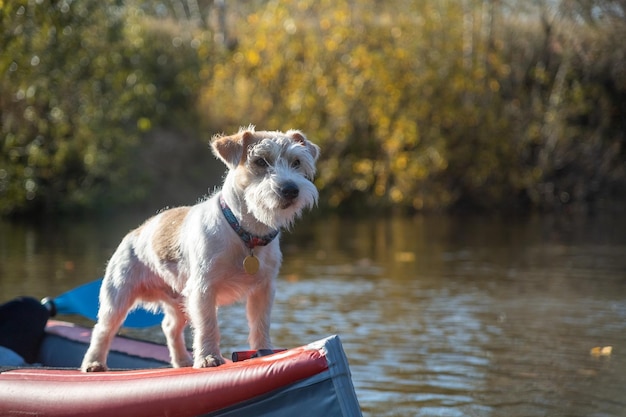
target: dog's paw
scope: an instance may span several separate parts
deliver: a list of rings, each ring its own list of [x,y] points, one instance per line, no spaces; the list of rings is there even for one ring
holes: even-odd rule
[[[184,357],[186,358],[181,358],[177,360],[172,361],[172,366],[176,368],[189,367],[193,366],[193,360],[189,357]]]
[[[80,369],[84,372],[103,372],[108,370],[107,366],[97,361],[96,361],[85,364],[83,364]]]
[[[214,355],[210,354],[203,358],[199,365],[198,366],[194,365],[194,367],[201,368],[216,367],[222,365],[226,363],[224,358],[220,355]]]

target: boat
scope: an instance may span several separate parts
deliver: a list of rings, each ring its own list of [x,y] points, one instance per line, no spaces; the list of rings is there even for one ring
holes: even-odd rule
[[[83,373],[78,368],[89,343],[92,330],[75,324],[51,319],[48,322],[39,355],[40,366],[12,368],[0,368],[0,416],[116,416],[150,417],[157,416],[205,416],[209,417],[224,416],[294,416],[298,415],[352,417],[362,416],[351,378],[347,359],[338,336],[333,336],[293,349],[269,352],[264,356],[254,355],[258,352],[237,352],[232,356],[234,360],[215,368],[172,368],[169,364],[169,354],[165,345],[119,336],[115,338],[108,358],[109,372]]]

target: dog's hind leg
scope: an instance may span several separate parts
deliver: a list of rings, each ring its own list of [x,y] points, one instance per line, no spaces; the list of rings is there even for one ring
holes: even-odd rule
[[[188,322],[180,304],[172,299],[172,302],[162,302],[162,308],[165,315],[162,324],[162,328],[167,340],[167,345],[170,353],[171,363],[173,367],[185,367],[193,365],[193,361],[189,353],[186,348],[184,337],[184,328]]]
[[[110,279],[105,278],[100,291],[100,306],[98,314],[98,321],[94,327],[92,334],[90,345],[83,359],[81,370],[85,372],[107,371],[106,361],[111,344],[114,337],[124,320],[128,312],[134,304],[135,300],[129,297],[129,292],[115,286]]]

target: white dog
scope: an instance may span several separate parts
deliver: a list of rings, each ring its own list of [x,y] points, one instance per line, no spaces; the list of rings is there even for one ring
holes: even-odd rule
[[[270,318],[274,294],[274,282],[282,261],[278,239],[279,229],[290,226],[303,209],[317,204],[318,192],[312,181],[316,171],[315,164],[319,155],[319,147],[308,140],[300,131],[274,132],[257,132],[251,127],[231,136],[215,136],[212,141],[212,150],[229,168],[222,189],[210,198],[193,206],[169,209],[156,215],[126,235],[108,263],[100,294],[100,307],[90,346],[80,367],[84,371],[104,371],[111,342],[129,310],[141,303],[153,309],[160,307],[164,313],[162,328],[165,334],[173,366],[213,367],[225,363],[219,348],[220,336],[217,319],[217,307],[245,299],[251,350],[271,349]],[[189,356],[184,342],[183,331],[188,321],[193,329],[193,359]]]

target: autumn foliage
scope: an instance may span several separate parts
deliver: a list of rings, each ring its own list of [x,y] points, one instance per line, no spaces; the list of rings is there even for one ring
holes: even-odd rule
[[[136,158],[146,137],[161,129],[197,133],[199,140],[253,123],[264,129],[301,128],[323,148],[317,181],[324,206],[353,211],[393,208],[404,211],[458,208],[546,208],[618,198],[625,189],[626,73],[623,66],[625,25],[606,8],[606,14],[585,13],[613,2],[581,2],[577,8],[541,5],[531,10],[513,9],[495,1],[395,1],[362,3],[345,0],[273,1],[229,6],[227,26],[219,28],[210,18],[214,10],[198,8],[206,19],[184,19],[169,9],[132,2],[115,7],[86,2],[13,3],[0,11],[3,53],[0,64],[2,155],[0,159],[0,209],[6,213],[61,206],[89,208],[108,200],[116,204],[135,202],[154,190],[155,178],[145,178]]]

